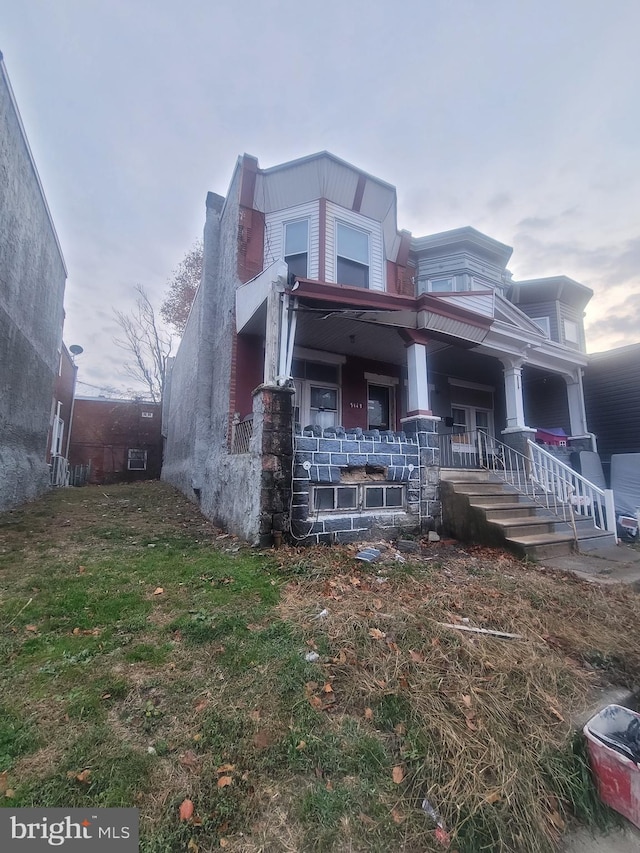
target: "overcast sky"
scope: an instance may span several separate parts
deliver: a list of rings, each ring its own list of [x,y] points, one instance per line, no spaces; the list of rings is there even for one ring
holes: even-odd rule
[[[171,272],[202,231],[207,190],[225,195],[237,155],[247,151],[266,167],[325,149],[398,187],[399,226],[418,236],[468,224],[515,248],[510,268],[518,279],[565,273],[595,290],[586,319],[589,352],[640,341],[640,50],[640,3],[636,0],[328,0],[318,4],[273,0],[0,0],[0,45],[68,265],[65,342],[85,347],[79,362],[82,393],[97,393],[100,385],[131,386],[120,370],[123,355],[111,342],[117,331],[112,310],[130,310],[135,284],[143,284],[159,307]]]

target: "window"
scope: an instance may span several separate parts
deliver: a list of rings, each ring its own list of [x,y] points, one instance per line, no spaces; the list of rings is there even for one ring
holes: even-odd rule
[[[336,222],[336,279],[337,283],[364,288],[369,288],[369,270],[370,266],[369,247],[369,233],[346,225],[340,222]]]
[[[455,289],[453,277],[434,279],[429,281],[429,291],[431,292],[438,293],[453,292]]]
[[[385,431],[393,428],[391,419],[392,415],[393,387],[391,387],[368,384],[368,420],[367,425],[368,429],[377,429]]]
[[[128,470],[146,470],[147,464],[147,451],[139,449],[128,449]]]
[[[400,509],[404,507],[405,501],[405,485],[379,483],[374,485],[315,486],[313,490],[313,508],[315,512],[330,511],[359,511],[363,509]]]
[[[289,268],[289,273],[302,278],[308,277],[308,253],[309,221],[306,219],[284,222],[284,259]]]
[[[578,324],[573,321],[565,319],[564,322],[564,335],[565,343],[575,344],[579,344],[579,331]]]
[[[316,425],[325,428],[338,425],[339,399],[339,365],[333,364],[307,361],[300,359],[294,359],[292,363],[292,375],[295,389],[294,406],[295,421],[303,426]]]
[[[535,318],[531,317],[532,321],[537,325],[538,325],[545,335],[550,339],[550,322],[549,317],[537,317]]]

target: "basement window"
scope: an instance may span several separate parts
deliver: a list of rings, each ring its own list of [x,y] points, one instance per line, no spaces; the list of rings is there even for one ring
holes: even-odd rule
[[[147,466],[147,451],[140,449],[128,449],[128,470],[146,470]]]
[[[315,486],[313,490],[313,507],[316,512],[334,512],[360,511],[364,509],[402,509],[405,504],[405,486],[380,483],[372,487],[364,484],[345,486]]]

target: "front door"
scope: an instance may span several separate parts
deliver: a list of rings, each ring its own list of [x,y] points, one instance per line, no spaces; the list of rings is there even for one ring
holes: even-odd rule
[[[383,431],[394,429],[395,420],[394,411],[394,388],[391,386],[384,386],[368,383],[368,429],[377,429]]]
[[[453,428],[452,433],[452,451],[460,453],[475,453],[477,445],[476,438],[476,432],[481,431],[488,435],[493,435],[493,418],[490,410],[467,406],[453,406],[452,411]]]

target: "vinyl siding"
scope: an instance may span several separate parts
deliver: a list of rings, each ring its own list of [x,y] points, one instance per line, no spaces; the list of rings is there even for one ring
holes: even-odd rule
[[[548,317],[550,326],[550,339],[557,342],[561,342],[559,332],[557,304],[555,300],[551,301],[519,305],[517,307],[530,318],[535,318]]]
[[[336,220],[368,232],[370,236],[369,243],[370,260],[369,279],[369,289],[381,291],[387,290],[384,271],[384,255],[381,224],[352,211],[348,210],[327,201],[326,245],[325,268],[327,282],[336,282],[336,257],[335,228]]]
[[[585,370],[584,384],[587,419],[590,430],[597,435],[598,449],[603,458],[608,459],[612,453],[640,452],[640,344],[622,353],[594,359]]]
[[[267,214],[265,218],[265,244],[264,267],[283,257],[284,247],[284,223],[292,220],[308,218],[309,222],[309,244],[308,277],[312,279],[318,279],[319,245],[319,205],[317,200],[309,203]]]

